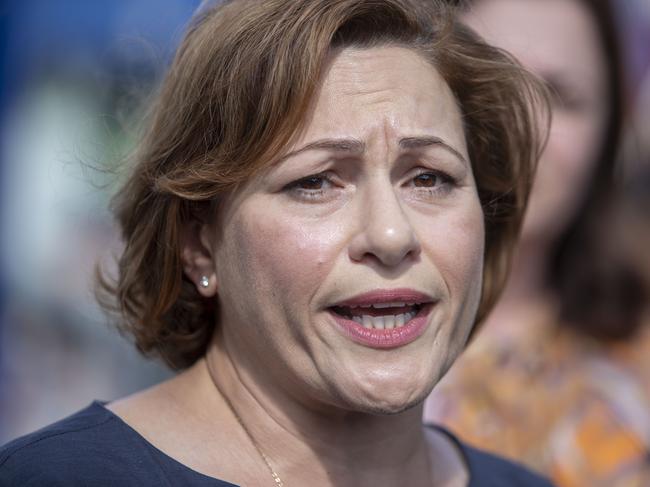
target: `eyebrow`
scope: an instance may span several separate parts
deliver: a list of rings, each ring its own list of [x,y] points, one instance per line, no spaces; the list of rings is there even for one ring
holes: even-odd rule
[[[301,148],[284,155],[280,160],[285,160],[303,152],[313,150],[329,150],[337,152],[344,152],[352,154],[362,154],[365,150],[366,144],[358,139],[350,138],[336,138],[332,139],[322,139],[309,143]],[[399,148],[408,150],[417,149],[433,146],[438,146],[443,147],[462,161],[467,164],[465,157],[457,150],[440,138],[435,136],[423,136],[419,137],[406,137],[399,140]]]
[[[432,146],[440,146],[447,150],[458,158],[467,165],[465,157],[457,150],[440,138],[435,136],[423,136],[421,137],[409,137],[403,138],[398,142],[401,149],[417,149]]]
[[[362,154],[365,150],[366,144],[358,139],[348,138],[340,138],[336,139],[322,139],[309,143],[301,148],[284,155],[280,160],[285,160],[298,154],[311,150],[329,150],[337,152],[345,152],[353,154]]]

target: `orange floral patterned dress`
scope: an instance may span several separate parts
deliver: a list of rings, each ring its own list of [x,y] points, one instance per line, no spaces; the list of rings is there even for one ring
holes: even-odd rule
[[[607,346],[586,340],[560,328],[539,323],[517,337],[507,337],[502,334],[488,333],[473,342],[428,400],[425,409],[425,420],[443,424],[466,441],[480,447],[520,461],[550,478],[560,487],[631,487],[650,486],[650,331],[647,326],[641,335],[632,342]]]

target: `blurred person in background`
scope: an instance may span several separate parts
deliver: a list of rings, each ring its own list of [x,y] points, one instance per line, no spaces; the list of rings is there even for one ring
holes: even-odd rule
[[[614,164],[620,143],[624,101],[621,59],[611,3],[601,0],[478,0],[469,2],[463,19],[489,42],[514,54],[525,66],[546,81],[554,96],[553,119],[549,141],[541,160],[510,281],[501,300],[488,320],[485,331],[472,345],[428,401],[424,420],[441,421],[467,440],[519,460],[548,475],[561,486],[588,486],[644,485],[650,442],[650,362],[650,346],[644,313],[647,296],[642,288],[642,264],[648,253],[633,253],[640,262],[622,261],[627,248],[613,245],[606,235],[629,231],[615,224],[621,216],[609,209],[616,206]]]

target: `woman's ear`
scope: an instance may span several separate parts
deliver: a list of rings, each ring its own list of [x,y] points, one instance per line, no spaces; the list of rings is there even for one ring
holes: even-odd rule
[[[196,220],[191,220],[185,224],[181,231],[181,258],[185,275],[194,283],[199,293],[205,297],[214,297],[217,292],[217,281],[215,269],[215,261],[213,257],[213,249],[211,248],[210,229],[209,224]]]

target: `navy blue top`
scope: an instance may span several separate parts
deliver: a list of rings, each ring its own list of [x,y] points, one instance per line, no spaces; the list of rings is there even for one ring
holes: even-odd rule
[[[233,487],[233,484],[200,474],[170,457],[156,448],[101,403],[96,401],[86,408],[69,417],[33,433],[12,441],[0,449],[0,486],[49,486],[172,486],[184,485],[213,487]],[[440,429],[458,445],[465,458],[470,474],[469,487],[550,487],[551,483],[511,462],[465,445],[447,431]]]

